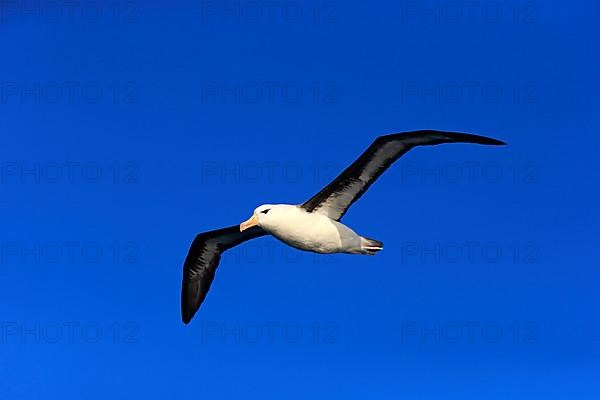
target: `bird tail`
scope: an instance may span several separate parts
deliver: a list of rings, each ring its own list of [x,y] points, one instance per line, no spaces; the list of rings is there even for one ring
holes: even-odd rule
[[[380,241],[363,237],[361,237],[361,254],[374,255],[379,251],[383,249],[383,243]]]

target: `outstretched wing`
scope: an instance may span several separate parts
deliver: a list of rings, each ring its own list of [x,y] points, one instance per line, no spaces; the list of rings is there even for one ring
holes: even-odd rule
[[[394,134],[378,137],[362,155],[328,185],[301,206],[309,212],[315,212],[323,214],[334,220],[340,220],[352,204],[361,197],[385,170],[404,154],[414,147],[418,146],[460,142],[465,143],[472,143],[488,145],[505,145],[502,141],[486,137],[463,133],[426,130]]]
[[[256,226],[240,232],[239,224],[235,226],[198,234],[192,243],[184,263],[181,299],[182,320],[186,325],[191,320],[204,300],[214,278],[222,253],[231,248],[248,240],[267,234],[262,228]]]

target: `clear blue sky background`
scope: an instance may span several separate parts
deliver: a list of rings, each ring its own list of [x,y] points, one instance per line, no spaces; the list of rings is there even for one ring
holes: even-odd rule
[[[597,2],[478,3],[476,8],[444,2],[402,2],[282,2],[271,11],[264,3],[227,2],[227,13],[220,2],[81,3],[75,10],[42,2],[2,3],[0,26],[2,42],[0,117],[1,146],[0,397],[5,399],[260,398],[598,398],[600,346],[598,312],[598,113]],[[262,202],[299,203],[313,195],[381,134],[427,128],[466,131],[507,140],[508,148],[450,145],[414,150],[389,170],[343,219],[361,234],[384,241],[385,249],[375,257],[341,255],[321,257],[289,251],[268,237],[247,244],[224,258],[204,306],[188,327],[180,322],[179,299],[182,262],[195,233],[240,223]]]

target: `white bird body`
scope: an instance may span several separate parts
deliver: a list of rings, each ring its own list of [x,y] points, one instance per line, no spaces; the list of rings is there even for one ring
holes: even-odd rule
[[[295,205],[280,204],[276,205],[265,205],[258,208],[255,213],[259,219],[259,226],[272,235],[283,242],[298,249],[320,253],[364,253],[363,245],[366,239],[357,234],[347,226],[320,213],[310,213]],[[264,210],[269,210],[265,215]]]

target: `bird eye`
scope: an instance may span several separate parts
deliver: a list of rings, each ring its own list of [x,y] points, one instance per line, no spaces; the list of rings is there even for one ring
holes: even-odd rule
[[[269,213],[267,212],[271,210],[270,209],[266,209],[262,211],[261,212],[261,213],[265,214]]]

